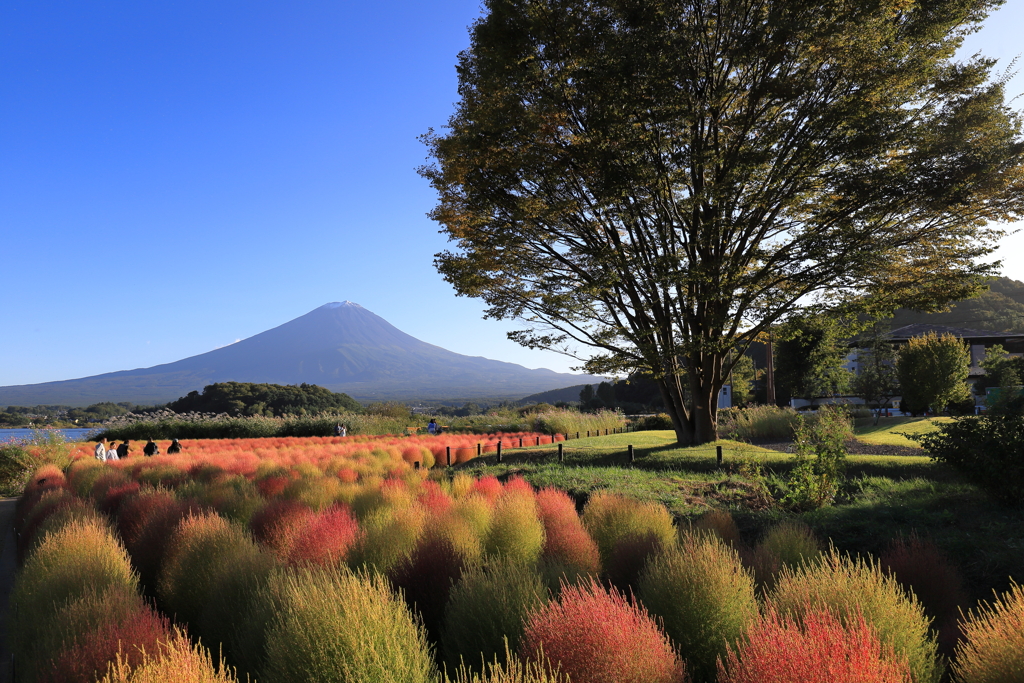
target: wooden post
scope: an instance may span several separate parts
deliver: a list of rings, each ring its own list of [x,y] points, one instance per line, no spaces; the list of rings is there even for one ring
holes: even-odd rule
[[[540,445],[540,441],[541,437],[539,436],[537,436],[536,439],[536,445],[538,446]]]
[[[561,463],[565,462],[564,461],[563,443],[559,442],[558,445],[558,461]]]
[[[500,441],[497,443],[496,458],[498,463],[502,463],[502,445]]]
[[[628,447],[629,462],[631,463],[635,462],[635,458],[634,447],[632,444],[629,444]]]
[[[519,447],[522,448],[523,446],[523,439],[521,436],[519,439]]]
[[[450,467],[451,465],[451,446],[446,446],[446,456],[447,466]]]
[[[723,451],[722,446],[718,445],[720,446],[716,446],[716,452],[717,466],[721,466],[723,462]]]
[[[419,470],[421,465],[420,461],[414,461],[414,468],[415,470]]]
[[[576,432],[576,439],[579,439],[580,437],[580,432]]]
[[[477,447],[477,455],[478,457],[481,456],[482,452],[482,444],[478,442]]]
[[[774,374],[773,345],[773,337],[770,327],[766,350],[766,383],[767,403],[772,406],[776,405],[776,398]]]

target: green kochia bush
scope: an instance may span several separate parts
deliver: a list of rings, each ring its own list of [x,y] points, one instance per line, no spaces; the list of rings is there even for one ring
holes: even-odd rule
[[[640,578],[637,595],[650,612],[661,619],[666,631],[678,647],[695,682],[713,681],[717,659],[725,654],[727,646],[734,646],[748,624],[759,612],[752,578],[742,566],[738,553],[717,537],[709,534],[684,535],[680,545],[652,558]]]
[[[586,506],[582,517],[584,525],[593,538],[597,545],[603,565],[607,566],[613,555],[616,545],[626,538],[653,538],[663,547],[669,547],[674,544],[676,535],[670,514],[664,506],[653,502],[642,502],[621,495],[600,491],[592,495]]]
[[[442,642],[449,669],[454,671],[463,663],[472,670],[480,671],[483,663],[506,662],[506,646],[513,651],[518,648],[526,617],[548,603],[547,590],[541,577],[533,567],[522,562],[499,560],[469,569],[453,589],[445,612]]]
[[[397,683],[425,683],[435,681],[437,676],[424,630],[413,618],[402,599],[391,592],[385,579],[377,575],[357,574],[342,570],[304,569],[281,574],[275,579],[280,585],[275,588],[282,607],[274,615],[266,635],[266,661],[261,681],[289,681],[367,683],[385,681]]]
[[[778,610],[780,616],[793,616],[799,620],[809,609],[830,610],[848,626],[860,614],[877,633],[883,645],[892,648],[897,656],[906,657],[915,683],[934,683],[942,676],[942,668],[938,660],[935,636],[929,630],[929,621],[922,606],[913,595],[905,592],[894,578],[882,571],[879,565],[869,560],[842,555],[833,548],[822,556],[819,562],[783,569],[768,599],[768,605]]]
[[[976,610],[971,612],[963,625],[964,639],[958,648],[953,669],[960,683],[1016,683],[1024,680],[1024,587],[1014,583],[1010,589],[991,604],[983,603]]]

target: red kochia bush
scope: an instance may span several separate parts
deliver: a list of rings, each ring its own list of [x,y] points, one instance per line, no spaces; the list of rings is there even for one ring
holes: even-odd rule
[[[572,499],[563,491],[553,488],[545,488],[536,494],[538,512],[545,529],[545,543],[542,555],[547,560],[573,573],[586,573],[597,574],[600,570],[600,560],[597,545],[583,526]]]
[[[860,614],[846,626],[828,611],[808,609],[799,624],[790,617],[782,618],[772,609],[749,628],[746,639],[735,652],[729,650],[725,663],[718,661],[718,683],[910,683],[911,677],[906,658],[897,658],[891,648],[883,647],[878,637]]]
[[[118,509],[117,522],[118,531],[127,548],[131,552],[152,514],[161,509],[175,504],[177,501],[172,492],[162,489],[153,489],[142,491],[132,497],[122,501]]]
[[[281,558],[286,559],[290,547],[296,538],[311,522],[316,514],[306,504],[292,499],[278,498],[268,502],[256,511],[250,520],[249,527],[257,541],[265,545]]]
[[[104,624],[92,632],[78,636],[72,645],[61,652],[54,660],[49,670],[40,677],[40,683],[91,683],[106,674],[108,665],[116,662],[120,653],[121,661],[132,667],[142,664],[145,654],[153,655],[160,651],[159,643],[166,643],[172,639],[171,625],[168,618],[145,606],[121,621]]]
[[[642,607],[628,600],[614,588],[609,592],[593,579],[583,585],[563,587],[559,602],[551,602],[528,619],[520,648],[524,657],[534,661],[545,660],[553,667],[557,667],[575,683],[674,683],[686,680],[684,666],[664,632]]]
[[[926,614],[934,619],[933,626],[938,629],[940,647],[945,655],[951,656],[960,637],[959,616],[960,608],[967,605],[968,600],[961,575],[946,555],[931,541],[912,535],[908,538],[894,539],[880,557],[881,568],[893,575],[903,588],[914,593],[925,609]]]
[[[296,533],[287,553],[288,563],[292,565],[313,564],[324,566],[343,563],[349,551],[359,538],[360,529],[348,506],[335,505],[314,516]]]
[[[101,512],[110,515],[116,515],[121,505],[127,498],[137,494],[140,490],[140,484],[136,481],[128,481],[107,488],[97,506]]]

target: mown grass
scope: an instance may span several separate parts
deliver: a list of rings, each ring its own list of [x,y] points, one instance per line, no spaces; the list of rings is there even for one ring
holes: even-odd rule
[[[492,453],[457,468],[478,476],[491,475],[503,478],[519,474],[536,487],[554,486],[569,492],[580,509],[595,491],[608,490],[635,498],[663,503],[683,525],[711,508],[722,507],[732,512],[747,543],[751,545],[772,525],[784,519],[797,519],[809,525],[821,539],[830,539],[840,550],[879,555],[892,539],[916,534],[933,540],[940,549],[960,565],[973,600],[990,597],[992,589],[1007,590],[1011,578],[1024,582],[1024,509],[1004,507],[948,467],[921,456],[852,455],[847,458],[847,479],[834,506],[794,515],[773,504],[770,494],[773,482],[785,476],[794,463],[793,455],[730,440],[691,448],[679,448],[671,431],[650,431],[565,441],[563,463],[557,462],[557,447],[545,446],[506,450],[501,464]],[[935,419],[893,418],[884,430],[927,429]],[[716,445],[723,447],[723,465],[717,464]],[[635,461],[630,464],[626,446],[633,444]],[[890,438],[882,429],[879,438]]]
[[[905,435],[919,435],[935,431],[938,423],[949,422],[952,418],[944,417],[884,417],[879,420],[878,426],[874,424],[874,418],[862,418],[857,420],[854,431],[856,438],[866,443],[884,445],[919,447],[918,443]]]

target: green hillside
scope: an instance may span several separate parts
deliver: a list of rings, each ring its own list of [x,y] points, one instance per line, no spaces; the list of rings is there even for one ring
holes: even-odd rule
[[[953,305],[949,311],[938,313],[924,313],[904,309],[898,310],[891,323],[892,329],[913,324],[935,324],[1003,332],[1024,333],[1024,282],[1002,277],[992,279],[989,283],[989,289],[975,298],[959,302]]]

